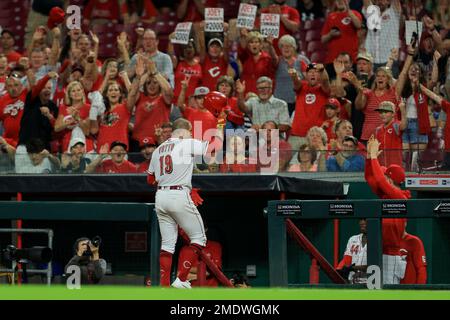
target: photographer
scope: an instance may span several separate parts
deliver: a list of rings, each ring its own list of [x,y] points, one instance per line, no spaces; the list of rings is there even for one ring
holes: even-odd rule
[[[81,275],[81,284],[97,284],[102,279],[106,272],[106,262],[104,259],[100,259],[99,252],[99,246],[101,241],[99,237],[95,237],[92,242],[90,239],[83,237],[85,238],[80,238],[75,241],[74,248],[75,255],[68,263],[65,268],[66,273],[69,266],[75,265],[80,267]]]

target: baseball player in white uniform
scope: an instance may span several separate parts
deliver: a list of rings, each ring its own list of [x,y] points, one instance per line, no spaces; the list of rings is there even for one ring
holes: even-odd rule
[[[190,238],[190,251],[189,256],[182,269],[178,271],[178,276],[171,286],[178,288],[192,288],[187,278],[193,261],[197,258],[197,254],[206,244],[206,236],[202,218],[190,195],[192,187],[191,181],[194,165],[194,158],[203,156],[207,152],[208,142],[192,139],[190,131],[185,129],[176,129],[170,138],[159,146],[153,153],[148,171],[150,178],[152,174],[158,185],[156,195],[155,203],[162,241],[160,256],[161,286],[169,286],[172,261],[172,256],[175,250],[178,234],[178,224]]]
[[[345,276],[346,271],[350,271],[348,274],[348,278],[349,282],[354,283],[367,283],[367,277],[366,273],[367,265],[367,220],[362,218],[359,222],[360,228],[361,233],[357,235],[352,236],[348,241],[346,249],[343,260],[338,264],[337,270],[343,270]]]

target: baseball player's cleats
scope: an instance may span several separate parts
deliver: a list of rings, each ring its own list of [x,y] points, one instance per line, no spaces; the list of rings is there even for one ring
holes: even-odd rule
[[[187,280],[183,282],[177,277],[174,282],[173,282],[171,286],[175,288],[182,289],[191,289],[191,285],[189,281]]]

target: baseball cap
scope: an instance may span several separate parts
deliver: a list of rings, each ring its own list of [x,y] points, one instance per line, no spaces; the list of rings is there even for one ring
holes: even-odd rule
[[[115,141],[111,143],[110,149],[111,151],[114,147],[118,146],[122,146],[126,151],[127,149],[127,144],[124,143],[120,141]]]
[[[373,63],[373,58],[371,54],[367,52],[362,51],[358,53],[356,61],[357,60],[362,59],[367,61],[371,63]]]
[[[380,111],[383,111],[394,112],[395,106],[392,102],[388,101],[384,101],[380,103],[377,109],[374,110],[378,112]]]
[[[69,144],[69,150],[76,146],[76,145],[81,143],[81,144],[85,145],[85,139],[81,138],[75,138],[71,139],[71,140]]]
[[[312,69],[315,69],[317,65],[317,63],[312,63],[308,64],[308,65],[306,69],[306,73],[307,72]]]
[[[156,144],[155,140],[151,137],[145,137],[140,141],[139,146],[141,148],[143,148],[147,146],[156,146]]]
[[[329,98],[326,103],[325,106],[325,108],[331,108],[339,110],[341,106],[339,101],[335,98]]]
[[[206,87],[197,87],[194,92],[193,96],[198,96],[205,95],[209,93],[209,89]]]
[[[208,43],[208,48],[212,43],[217,42],[218,42],[221,47],[223,47],[223,43],[222,40],[221,40],[218,38],[213,38],[209,40]]]
[[[401,184],[405,179],[405,173],[404,169],[400,166],[395,164],[393,164],[388,167],[387,166],[386,172],[385,174],[391,178],[396,184]]]
[[[358,144],[358,139],[356,137],[348,135],[349,136],[345,136],[343,140],[345,143],[345,141],[349,141],[353,142],[353,143],[356,147]]]
[[[57,25],[62,23],[64,22],[65,14],[64,10],[59,7],[54,7],[50,10],[48,18],[47,25],[50,30],[57,26]]]

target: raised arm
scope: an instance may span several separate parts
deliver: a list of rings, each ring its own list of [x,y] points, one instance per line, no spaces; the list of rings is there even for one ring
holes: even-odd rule
[[[425,86],[421,84],[420,87],[421,91],[427,96],[434,101],[439,105],[441,105],[443,100],[444,100],[442,97],[436,94]]]
[[[186,94],[188,86],[190,80],[190,76],[187,75],[184,80],[183,80],[179,83],[181,84],[181,88],[177,101],[177,105],[180,109],[181,112],[184,113],[186,109]]]
[[[400,110],[401,115],[400,130],[401,131],[402,131],[406,130],[407,126],[407,121],[406,106],[404,100],[402,99],[398,106]]]
[[[317,64],[317,66],[316,67],[320,74],[321,79],[321,83],[322,89],[328,96],[330,92],[330,83],[328,74],[323,64]]]
[[[149,76],[153,76],[158,83],[161,89],[161,93],[163,97],[166,104],[171,104],[172,101],[174,96],[174,92],[166,78],[157,70],[156,65],[153,60],[149,59],[147,61],[147,69],[149,72]]]
[[[270,37],[267,37],[263,43],[264,50],[268,52],[270,55],[272,59],[272,64],[275,68],[278,64],[279,60],[279,58],[273,46],[273,37],[269,36]]]
[[[51,53],[49,59],[49,63],[48,61],[49,66],[56,66],[56,64],[59,58],[60,50],[61,32],[59,28],[60,27],[56,27],[52,29],[53,40],[52,42]]]
[[[407,53],[408,55],[398,79],[395,85],[396,93],[398,97],[400,97],[407,79],[409,69],[413,61],[413,58],[415,50],[411,45],[409,47],[408,45]]]
[[[288,71],[288,73],[292,80],[293,82],[295,92],[296,91],[300,90],[302,86],[302,83],[297,71],[295,68],[289,68]]]
[[[145,68],[144,61],[143,57],[140,55],[137,56],[136,71],[136,75],[132,83],[128,97],[127,103],[127,107],[130,111],[133,108],[137,101],[139,96],[139,92],[140,82],[141,78],[145,72]]]
[[[125,32],[121,32],[119,36],[117,38],[117,46],[120,53],[124,61],[124,66],[123,70],[127,70],[128,67],[130,63],[131,62],[129,53],[126,47],[126,43],[127,35]]]
[[[238,98],[238,102],[237,103],[240,110],[245,113],[249,115],[251,115],[251,109],[247,107],[246,103],[245,102],[245,95],[244,97],[245,89],[245,81],[240,82],[242,81],[239,78],[236,82],[236,90]]]
[[[344,2],[346,9],[347,12],[351,20],[353,25],[356,29],[360,29],[362,25],[362,21],[355,12],[351,9],[350,10],[349,3],[346,1],[344,1]]]

